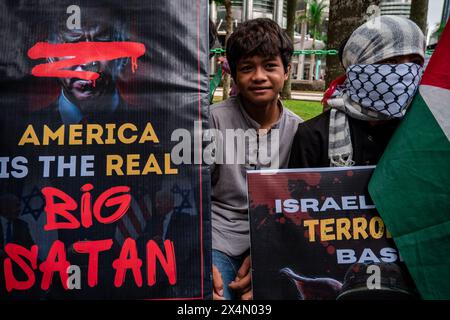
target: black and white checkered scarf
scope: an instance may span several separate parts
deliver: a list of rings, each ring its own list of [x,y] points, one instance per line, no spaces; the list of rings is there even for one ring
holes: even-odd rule
[[[338,87],[327,103],[331,108],[329,131],[329,143],[328,154],[330,161],[330,166],[352,166],[354,162],[348,116],[359,120],[370,121],[386,120],[403,117],[416,91],[422,75],[422,67],[413,63],[400,64],[396,65],[388,64],[376,64],[376,62],[397,56],[416,54],[424,57],[425,41],[423,34],[416,24],[408,19],[392,16],[382,16],[361,26],[353,32],[344,49],[343,63],[346,68],[347,79],[342,86]]]

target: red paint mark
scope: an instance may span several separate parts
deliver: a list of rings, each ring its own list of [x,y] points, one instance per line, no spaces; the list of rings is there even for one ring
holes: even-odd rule
[[[304,212],[300,212],[298,213],[284,213],[284,217],[288,219],[293,223],[298,226],[301,226],[303,221],[306,220],[311,219],[311,217],[308,213]]]
[[[136,42],[88,42],[72,43],[54,44],[43,42],[38,42],[28,51],[28,55],[31,59],[50,58],[69,58],[52,63],[40,64],[34,67],[31,72],[35,76],[42,77],[78,78],[92,81],[95,87],[95,80],[99,78],[99,74],[95,72],[85,71],[63,70],[74,66],[86,64],[95,61],[107,61],[122,58],[131,58],[131,64],[133,73],[137,68],[137,59],[144,54],[146,50],[144,44]]]
[[[336,251],[335,247],[331,245],[326,248],[328,249],[326,249],[328,254],[333,255]]]
[[[315,187],[320,184],[321,177],[321,173],[297,173],[291,174],[278,173],[275,180],[272,175],[251,175],[248,181],[249,185],[249,191],[251,194],[251,200],[259,205],[263,206],[265,205],[269,209],[269,213],[275,212],[275,199],[288,199],[292,198],[291,191],[289,188],[289,180],[296,180],[296,179],[305,181],[310,187]],[[275,194],[271,186],[275,187],[277,191]]]
[[[347,175],[348,177],[352,177],[354,174],[354,172],[352,171],[347,171]]]

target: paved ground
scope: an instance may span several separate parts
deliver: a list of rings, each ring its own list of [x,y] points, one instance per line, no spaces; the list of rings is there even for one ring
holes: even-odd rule
[[[296,100],[313,101],[321,101],[323,96],[323,93],[314,93],[298,91],[292,91],[292,99]],[[214,96],[217,97],[222,97],[222,87],[221,89],[220,87],[216,89]]]

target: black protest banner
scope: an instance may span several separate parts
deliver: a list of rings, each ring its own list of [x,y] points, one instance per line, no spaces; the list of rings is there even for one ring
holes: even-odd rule
[[[1,32],[4,45],[0,48],[1,106],[0,136],[0,298],[12,299],[201,299],[210,296],[210,247],[209,174],[196,157],[202,154],[202,144],[194,141],[206,124],[206,110],[208,103],[208,21],[207,0],[122,1],[110,0],[69,1],[41,0],[30,2],[6,2],[1,4]]]

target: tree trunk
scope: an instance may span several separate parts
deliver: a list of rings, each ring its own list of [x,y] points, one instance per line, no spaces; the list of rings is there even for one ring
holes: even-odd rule
[[[309,76],[309,80],[312,81],[314,80],[315,62],[316,58],[315,54],[311,54],[310,57],[310,63]],[[314,27],[313,33],[313,37],[312,50],[315,50],[315,40],[316,30]]]
[[[293,44],[294,44],[294,39],[295,17],[295,12],[297,5],[297,0],[287,0],[287,26],[286,31],[288,35],[291,39]],[[284,99],[291,99],[291,71],[289,71],[288,78],[285,82],[284,85],[283,89],[281,93],[281,98]]]
[[[303,80],[304,70],[304,66],[305,56],[304,54],[300,54],[299,56],[298,54],[298,61],[297,76],[297,80]],[[300,46],[300,50],[304,50],[304,48],[306,33],[307,23],[304,21],[302,21],[301,24],[301,35]]]
[[[233,30],[232,17],[232,5],[231,0],[224,0],[224,4],[226,11],[226,27],[225,46]],[[229,98],[230,86],[231,80],[231,76],[227,73],[225,73],[223,80],[223,100],[225,100]]]
[[[375,5],[379,6],[381,0],[361,0],[357,1],[353,0],[330,0],[328,32],[328,49],[338,49],[342,41],[349,36],[355,29],[366,21],[366,17],[368,16],[367,9],[370,5]],[[338,55],[326,55],[326,87],[328,87],[332,80],[343,74],[345,71],[341,65],[339,60]]]
[[[411,4],[410,19],[416,23],[423,32],[426,36],[427,34],[427,22],[428,4],[428,0],[412,0]]]

